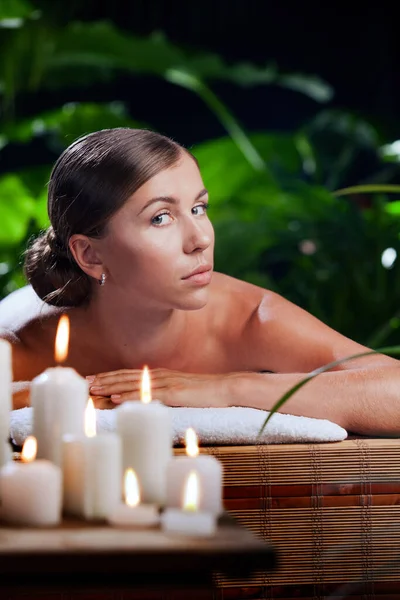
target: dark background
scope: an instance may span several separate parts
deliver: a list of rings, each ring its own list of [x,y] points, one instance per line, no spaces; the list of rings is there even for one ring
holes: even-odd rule
[[[334,105],[361,112],[373,119],[384,120],[386,128],[391,125],[398,130],[396,120],[400,98],[400,80],[398,74],[399,37],[396,4],[349,2],[347,9],[339,10],[336,3],[274,2],[259,0],[205,0],[201,2],[156,0],[128,2],[117,1],[101,4],[90,2],[82,9],[77,1],[71,8],[84,19],[99,18],[110,18],[121,28],[140,34],[148,34],[157,29],[163,30],[172,41],[218,52],[228,60],[247,60],[262,64],[275,61],[280,69],[291,72],[296,71],[319,75],[335,88]],[[248,93],[221,86],[222,95],[229,98],[230,105],[250,129],[291,129],[316,108],[304,98],[300,106],[298,94],[286,91],[261,88],[251,95],[251,106]],[[199,123],[185,123],[200,138],[208,134],[201,125],[205,125],[200,104],[198,105]],[[166,128],[176,127],[175,115],[165,112],[162,119]],[[149,102],[163,102],[163,98],[149,94]],[[169,97],[168,108],[174,108],[174,99]],[[219,133],[213,128],[212,135]],[[181,134],[186,136],[184,127]],[[193,113],[190,105],[188,112]],[[148,109],[153,112],[151,104]]]

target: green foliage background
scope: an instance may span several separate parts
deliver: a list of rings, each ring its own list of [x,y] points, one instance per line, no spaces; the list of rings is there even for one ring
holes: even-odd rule
[[[382,266],[382,252],[389,247],[400,253],[400,187],[396,185],[399,174],[399,153],[393,140],[358,115],[325,109],[324,104],[331,99],[333,92],[329,85],[312,76],[282,73],[271,63],[262,68],[251,64],[227,64],[219,55],[180,48],[171,43],[160,32],[142,39],[122,32],[109,22],[71,22],[63,28],[52,15],[41,12],[25,0],[4,0],[0,5],[0,157],[12,144],[22,148],[39,138],[58,154],[79,135],[103,128],[122,126],[155,127],[150,123],[139,123],[122,102],[57,104],[45,113],[22,118],[17,109],[22,98],[26,102],[40,92],[109,84],[122,73],[131,78],[146,74],[185,88],[200,98],[227,132],[224,137],[209,140],[192,148],[200,163],[203,177],[211,198],[210,216],[216,231],[216,269],[281,293],[333,327],[360,342],[373,346],[397,342],[400,323],[400,267],[397,259],[389,269]],[[0,299],[25,283],[21,270],[21,256],[30,237],[47,225],[46,184],[52,164],[40,164],[29,169],[19,168],[0,174]],[[229,81],[232,85],[246,87],[276,85],[285,87],[313,98],[320,106],[313,119],[289,134],[265,131],[249,134],[213,90],[217,81]],[[373,166],[367,180],[354,182],[355,189],[341,190],[355,164],[367,158]]]

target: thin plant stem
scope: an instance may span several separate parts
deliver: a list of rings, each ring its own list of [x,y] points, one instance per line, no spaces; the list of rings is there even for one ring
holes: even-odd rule
[[[198,95],[204,102],[224,127],[231,138],[235,143],[246,159],[256,172],[265,172],[272,180],[273,178],[272,174],[269,170],[266,163],[238,121],[226,106],[208,86],[205,82],[193,74],[177,69],[170,69],[164,74],[167,80],[177,85],[185,87]]]
[[[392,347],[387,347],[356,354],[331,362],[307,374],[303,379],[293,386],[275,403],[261,427],[258,434],[260,436],[274,413],[278,411],[296,392],[315,377],[327,371],[348,361],[367,356],[378,354],[400,354],[400,346],[394,346]]]
[[[331,192],[336,196],[340,196],[356,194],[371,193],[400,193],[400,185],[382,184],[368,184],[366,185],[361,185],[344,188]]]

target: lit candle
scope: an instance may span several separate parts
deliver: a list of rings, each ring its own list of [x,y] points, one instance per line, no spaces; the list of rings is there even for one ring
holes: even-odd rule
[[[109,521],[112,525],[122,527],[128,526],[135,527],[151,527],[157,525],[160,520],[157,507],[153,504],[140,504],[140,490],[138,480],[136,474],[133,469],[128,469],[125,474],[124,481],[125,503],[119,503],[114,512],[110,515]]]
[[[181,506],[183,489],[188,475],[191,471],[196,471],[199,477],[201,493],[198,500],[199,504],[199,509],[219,515],[223,512],[222,497],[222,465],[215,457],[208,455],[199,455],[199,450],[197,438],[195,431],[190,427],[186,432],[185,438],[186,442],[186,452],[187,456],[177,456],[171,459],[167,466],[167,507],[177,507]]]
[[[143,501],[147,503],[165,504],[166,498],[166,466],[172,455],[172,429],[169,409],[157,401],[151,401],[151,389],[148,368],[144,367],[141,385],[141,401],[131,401],[123,403],[117,410],[117,429],[122,439],[123,457],[123,472],[130,468],[136,472],[141,485]]]
[[[183,505],[183,509],[171,508],[166,509],[161,518],[162,526],[163,530],[167,533],[186,536],[211,536],[215,533],[216,525],[216,519],[215,515],[209,512],[198,510],[198,504],[200,492],[200,480],[196,471],[191,471],[186,478],[184,488]]]
[[[83,435],[84,412],[88,396],[88,382],[83,378],[72,368],[57,366],[46,370],[32,381],[30,394],[33,411],[33,433],[38,441],[38,457],[49,459],[57,465],[61,465],[62,438],[64,434]],[[56,338],[55,353],[56,361],[59,365],[66,360],[68,352],[69,332],[69,318],[64,314],[59,321]]]
[[[10,462],[0,470],[1,503],[0,508],[0,520],[8,522],[30,526],[50,526],[57,525],[61,519],[62,491],[62,478],[61,469],[47,460],[35,460],[37,445],[35,437],[28,437],[24,444],[21,456],[22,463]]]
[[[11,345],[8,341],[0,339],[0,467],[4,465],[9,459],[9,450],[8,443],[10,420],[10,412],[12,408],[12,391],[11,387],[12,377],[12,356]]]
[[[62,449],[63,458],[64,508],[65,512],[88,519],[107,519],[120,501],[122,476],[121,465],[121,445],[120,438],[115,434],[109,433],[96,435],[96,412],[91,398],[90,397],[85,413],[85,435],[79,436],[68,434],[64,435]]]

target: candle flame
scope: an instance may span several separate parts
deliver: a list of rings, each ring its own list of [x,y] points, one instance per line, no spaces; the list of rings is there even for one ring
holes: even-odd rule
[[[90,396],[85,411],[85,435],[88,437],[92,437],[96,436],[96,414],[95,409],[92,398]]]
[[[21,460],[24,462],[31,462],[35,460],[37,452],[37,439],[33,436],[28,436],[25,441],[23,447],[21,455]]]
[[[199,489],[199,479],[197,471],[191,471],[188,476],[185,483],[184,492],[183,509],[189,511],[198,511]]]
[[[67,315],[62,315],[59,321],[56,335],[55,350],[55,358],[57,363],[61,363],[65,361],[68,355],[68,351],[69,339],[70,328],[69,319]]]
[[[147,366],[145,366],[143,370],[142,376],[141,389],[141,402],[145,404],[146,404],[150,403],[152,399],[151,396],[151,390],[149,370]]]
[[[199,455],[198,439],[196,433],[193,428],[188,428],[185,434],[186,454],[190,457],[195,457]]]
[[[138,479],[136,474],[134,470],[130,468],[126,470],[124,479],[125,497],[125,503],[131,507],[135,507],[139,505],[140,501],[140,493]]]

